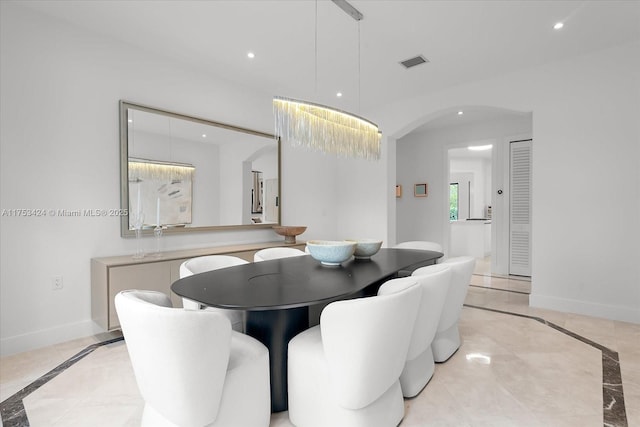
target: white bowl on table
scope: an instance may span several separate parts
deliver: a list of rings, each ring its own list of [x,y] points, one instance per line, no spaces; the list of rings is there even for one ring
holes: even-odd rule
[[[312,240],[307,242],[307,248],[312,257],[320,262],[324,265],[337,266],[351,258],[355,252],[356,242],[352,241],[339,241],[317,240]]]
[[[382,240],[372,239],[349,239],[346,241],[356,242],[356,247],[354,253],[355,259],[368,259],[379,251],[383,242]]]

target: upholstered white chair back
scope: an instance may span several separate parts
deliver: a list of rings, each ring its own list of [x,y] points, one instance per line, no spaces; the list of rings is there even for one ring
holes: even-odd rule
[[[434,374],[435,366],[432,346],[443,309],[447,293],[449,289],[452,274],[451,267],[441,264],[424,267],[416,270],[411,277],[417,280],[422,289],[422,296],[404,368],[400,377],[400,383],[403,395],[409,398],[413,397],[421,392]]]
[[[468,256],[463,256],[446,259],[441,265],[451,266],[452,272],[451,284],[448,291],[444,305],[444,309],[441,316],[437,331],[439,332],[447,330],[457,322],[460,316],[462,308],[468,289],[469,283],[475,267],[475,258]]]
[[[330,304],[322,311],[320,325],[324,352],[329,369],[329,379],[335,400],[342,408],[359,409],[365,407],[377,399],[391,387],[398,380],[404,365],[420,300],[422,290],[414,278],[402,278],[386,282],[380,289],[378,296],[341,301]]]
[[[443,264],[438,264],[419,268],[413,272],[412,277],[417,280],[422,288],[422,295],[420,307],[417,315],[410,346],[408,352],[407,359],[412,360],[428,349],[430,351],[432,341],[436,333],[451,280],[452,274],[452,270],[450,266]]]
[[[179,273],[181,278],[187,277],[192,275],[214,270],[248,263],[249,262],[238,257],[227,255],[211,255],[193,258],[183,262],[180,266]],[[232,328],[239,332],[243,332],[244,327],[243,316],[243,312],[238,310],[228,310],[213,308],[209,308],[209,310],[223,312],[228,317],[232,324]],[[182,298],[183,308],[195,310],[202,308],[200,303],[186,298]]]
[[[115,296],[115,304],[139,389],[145,403],[162,416],[177,425],[206,425],[215,421],[219,408],[229,360],[231,337],[231,326],[228,319],[216,312],[173,309],[167,296],[159,292],[134,290],[121,292]]]
[[[296,248],[280,247],[276,247],[272,248],[267,248],[257,251],[254,255],[254,262],[258,262],[276,259],[292,257],[307,255],[304,251]]]
[[[394,248],[401,249],[409,249],[424,250],[435,251],[443,253],[443,249],[441,245],[437,243],[428,241],[407,241],[395,245]]]
[[[202,273],[208,271],[249,263],[247,261],[238,257],[227,255],[210,255],[208,256],[196,257],[183,262],[180,267],[180,278],[188,277],[194,274]]]

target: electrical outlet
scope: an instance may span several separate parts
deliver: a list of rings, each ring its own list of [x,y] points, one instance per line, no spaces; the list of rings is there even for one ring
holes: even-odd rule
[[[51,280],[52,286],[52,290],[59,290],[63,289],[63,277],[61,276],[53,276]]]

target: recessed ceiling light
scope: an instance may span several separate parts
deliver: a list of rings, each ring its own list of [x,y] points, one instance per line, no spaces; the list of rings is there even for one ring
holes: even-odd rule
[[[490,145],[473,146],[469,146],[468,149],[474,151],[481,151],[488,150],[492,148],[492,144],[488,144]]]
[[[343,94],[341,92],[337,92],[336,96],[338,97],[342,97]]]
[[[247,57],[251,59],[255,58],[255,54],[252,52],[248,52],[247,55]]]
[[[202,134],[202,138],[206,138],[208,136],[206,134]]]
[[[562,29],[564,25],[563,22],[558,22],[552,27],[556,30]]]
[[[463,111],[459,111],[456,113],[460,116],[464,114]]]
[[[133,120],[132,119],[128,119],[128,123],[133,123]]]

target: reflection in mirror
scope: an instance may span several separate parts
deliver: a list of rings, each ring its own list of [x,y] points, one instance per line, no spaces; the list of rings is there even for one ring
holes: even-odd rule
[[[128,165],[129,171],[129,205],[130,209],[129,228],[151,226],[185,226],[192,223],[192,182],[196,167],[192,165],[173,163],[168,163],[129,157]],[[155,213],[155,216],[144,213]]]
[[[252,214],[259,214],[263,212],[262,201],[263,191],[263,187],[262,172],[258,171],[252,171],[253,177],[252,200]]]
[[[280,187],[279,154],[279,140],[271,135],[120,101],[121,136],[121,201],[123,209],[127,209],[129,216],[122,218],[121,231],[123,236],[132,236],[136,227],[141,227],[148,235],[158,223],[168,232],[208,231],[223,228],[261,228],[279,224]]]

